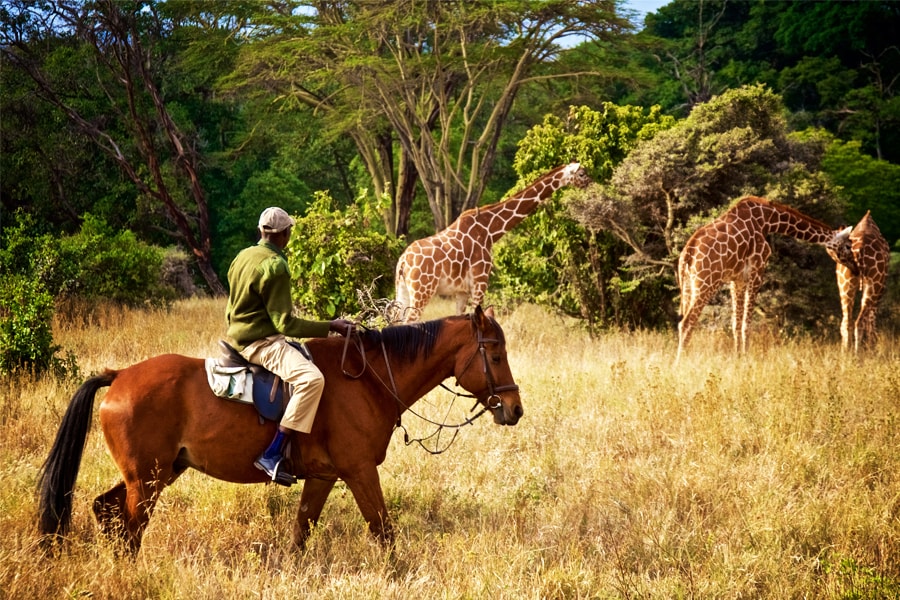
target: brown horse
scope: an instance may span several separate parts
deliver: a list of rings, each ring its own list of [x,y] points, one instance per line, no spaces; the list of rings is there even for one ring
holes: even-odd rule
[[[407,408],[450,376],[492,413],[495,424],[516,425],[524,411],[508,362],[504,334],[491,313],[478,307],[473,314],[364,332],[346,344],[344,338],[311,339],[307,345],[327,381],[312,432],[293,440],[291,454],[294,475],[305,479],[292,541],[302,549],[337,479],[348,485],[371,532],[385,543],[393,539],[377,468],[384,461],[392,432]],[[93,509],[103,532],[120,537],[130,551],[137,552],[159,493],[190,467],[213,477],[234,483],[263,483],[268,477],[252,464],[274,434],[275,422],[260,423],[254,407],[216,398],[208,386],[203,359],[169,354],[155,357],[119,371],[108,370],[85,381],[72,398],[40,477],[39,528],[49,541],[67,533],[70,523],[73,491],[91,419],[95,394],[101,387],[110,386],[98,411],[107,446],[123,479],[94,500]]]

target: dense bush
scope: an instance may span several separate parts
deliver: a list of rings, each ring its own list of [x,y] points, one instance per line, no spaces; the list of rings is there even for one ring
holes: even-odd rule
[[[175,297],[175,289],[161,280],[165,251],[137,240],[132,232],[125,230],[115,232],[101,220],[86,214],[80,231],[75,235],[59,237],[41,233],[33,218],[23,212],[13,215],[14,223],[4,228],[0,253],[0,274],[5,280],[0,295],[0,371],[10,373],[21,368],[27,368],[39,373],[52,369],[58,376],[67,373],[74,375],[74,360],[57,358],[59,347],[54,345],[51,326],[56,307],[65,300],[110,301],[130,306],[167,306]]]
[[[46,236],[36,249],[33,261],[34,275],[47,283],[49,291],[58,299],[74,297],[91,301],[103,299],[130,306],[165,306],[175,299],[175,290],[162,281],[162,268],[166,254],[164,250],[139,241],[131,231],[125,230],[114,232],[104,221],[86,214],[79,233],[56,240]]]
[[[385,233],[380,229],[381,221],[378,210],[361,200],[344,210],[335,210],[333,199],[325,192],[318,192],[305,217],[298,218],[287,251],[294,281],[293,301],[303,311],[317,318],[329,319],[339,315],[351,315],[372,307],[364,306],[363,298],[381,299],[393,296],[393,270],[404,245],[401,240]]]
[[[566,206],[574,191],[567,190],[540,208],[500,240],[494,249],[494,267],[490,289],[502,302],[533,302],[585,320],[589,327],[657,327],[667,325],[673,317],[672,304],[664,282],[643,280],[621,258],[627,254],[626,245],[601,227],[591,231],[573,218]],[[571,107],[565,119],[547,115],[543,123],[532,128],[520,142],[515,161],[516,170],[523,181],[533,180],[537,174],[570,160],[578,160],[598,183],[607,181],[616,167],[636,145],[673,126],[675,119],[661,114],[659,107],[618,106],[607,102],[595,109],[587,106]]]
[[[54,311],[53,298],[41,282],[23,275],[4,275],[4,285],[0,287],[0,373],[8,375],[24,370],[40,373],[49,371],[58,377],[69,375],[76,378],[78,373],[77,365],[71,355],[64,360],[57,356],[60,347],[54,344],[52,333],[52,319]]]

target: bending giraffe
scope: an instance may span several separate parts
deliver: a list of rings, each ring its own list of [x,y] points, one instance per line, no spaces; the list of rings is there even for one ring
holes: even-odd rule
[[[414,322],[420,318],[421,312],[435,294],[455,296],[457,313],[463,313],[469,301],[474,305],[480,304],[486,292],[492,265],[492,246],[508,231],[520,222],[555,192],[565,186],[585,187],[592,181],[579,163],[574,162],[550,171],[525,189],[507,200],[465,211],[448,227],[435,235],[415,241],[407,247],[398,261],[395,274],[396,299],[399,317],[394,321]]]
[[[862,291],[860,309],[854,325],[853,337],[854,351],[859,353],[860,347],[874,343],[876,336],[875,324],[877,310],[882,296],[885,290],[890,252],[889,246],[868,211],[854,228],[850,236],[852,250],[858,269],[858,274],[854,274],[851,270],[841,263],[836,264],[836,274],[842,309],[841,335],[843,349],[848,351],[850,344],[850,324],[853,314],[854,303],[857,291]]]
[[[856,267],[849,239],[851,228],[836,230],[787,206],[756,197],[745,197],[720,217],[697,230],[686,243],[679,257],[677,274],[681,293],[678,358],[684,350],[702,310],[723,284],[729,283],[732,297],[732,325],[735,353],[746,352],[749,323],[766,264],[771,254],[771,248],[765,237],[773,232],[824,246],[832,258],[855,271]]]

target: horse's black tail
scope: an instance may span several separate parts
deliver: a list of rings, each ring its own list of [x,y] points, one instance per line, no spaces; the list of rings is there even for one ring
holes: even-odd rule
[[[81,385],[74,395],[66,411],[47,459],[42,467],[39,479],[39,529],[42,534],[49,536],[64,536],[68,531],[70,523],[72,507],[72,493],[78,473],[89,427],[91,422],[95,395],[99,389],[110,385],[115,378],[117,372],[108,370],[101,374],[90,378]]]

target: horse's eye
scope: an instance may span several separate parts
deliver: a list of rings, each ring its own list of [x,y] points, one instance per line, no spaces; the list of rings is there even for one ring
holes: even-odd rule
[[[491,356],[491,362],[494,364],[499,364],[501,363],[501,359],[500,355],[495,354]]]

